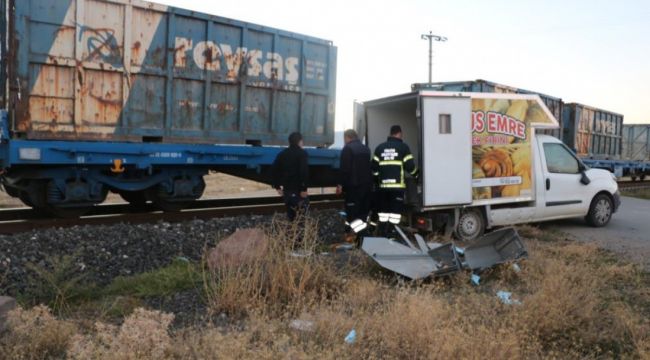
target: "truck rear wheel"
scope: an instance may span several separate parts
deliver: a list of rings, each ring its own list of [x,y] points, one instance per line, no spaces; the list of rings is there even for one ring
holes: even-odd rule
[[[479,209],[466,209],[461,212],[455,232],[455,236],[463,245],[467,245],[477,240],[485,232],[486,222],[482,213]]]
[[[611,219],[613,211],[613,203],[611,197],[605,194],[601,193],[594,197],[591,203],[588,214],[585,219],[589,225],[596,227],[602,227],[606,225]]]

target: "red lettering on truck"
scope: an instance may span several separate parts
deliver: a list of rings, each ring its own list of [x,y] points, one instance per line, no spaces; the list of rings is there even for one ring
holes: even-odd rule
[[[473,132],[478,133],[484,132],[487,128],[488,133],[502,134],[517,137],[515,138],[526,139],[526,127],[524,122],[504,114],[493,112],[489,112],[485,113],[481,111],[472,112],[472,126]]]

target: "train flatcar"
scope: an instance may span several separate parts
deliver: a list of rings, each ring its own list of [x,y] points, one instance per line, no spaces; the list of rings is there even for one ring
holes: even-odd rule
[[[201,196],[205,187],[203,176],[214,170],[269,183],[269,166],[291,132],[300,130],[309,149],[313,186],[332,185],[339,152],[325,149],[334,140],[334,117],[336,77],[336,48],[330,41],[277,29],[143,1],[95,0],[0,0],[1,53],[0,90],[0,179],[6,192],[30,206],[58,215],[78,215],[104,200],[109,191],[118,193],[126,200],[135,204],[151,201],[164,210],[176,211]]]

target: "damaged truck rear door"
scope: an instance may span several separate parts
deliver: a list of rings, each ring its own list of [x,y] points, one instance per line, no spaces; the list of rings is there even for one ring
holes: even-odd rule
[[[375,100],[356,105],[355,123],[372,149],[384,140],[391,125],[400,125],[404,131],[404,140],[412,149],[423,174],[417,183],[414,178],[407,182],[408,217],[411,227],[431,231],[444,227],[449,232],[453,231],[458,239],[468,241],[476,240],[487,229],[497,226],[583,216],[592,226],[605,226],[620,203],[618,189],[615,179],[608,171],[587,168],[565,145],[553,137],[535,133],[535,129],[552,129],[558,127],[558,122],[537,95],[436,92],[432,91],[418,91]]]

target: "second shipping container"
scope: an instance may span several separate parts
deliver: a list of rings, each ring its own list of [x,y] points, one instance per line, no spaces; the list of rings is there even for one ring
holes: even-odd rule
[[[621,159],[622,134],[623,130],[623,115],[577,103],[571,103],[569,104],[564,104],[563,115],[563,124],[565,132],[563,141],[581,157],[596,159]]]

